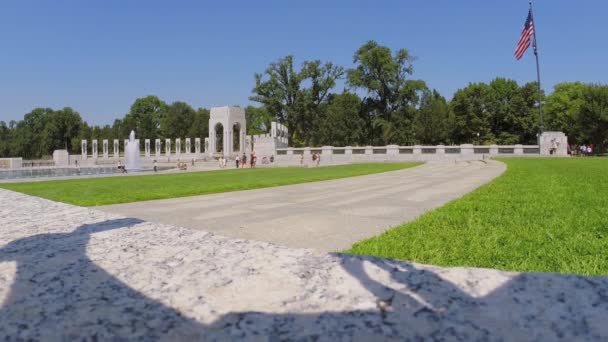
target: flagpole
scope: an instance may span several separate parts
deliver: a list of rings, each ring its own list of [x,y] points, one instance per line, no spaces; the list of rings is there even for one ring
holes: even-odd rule
[[[537,40],[536,34],[537,26],[533,16],[532,5],[532,0],[529,1],[530,9],[530,13],[532,18],[532,22],[534,26],[534,40],[533,45],[536,62],[537,76],[538,91],[539,121],[540,121],[539,128],[541,134],[543,133],[544,129],[543,115],[542,108],[542,96],[541,83],[539,63]]]

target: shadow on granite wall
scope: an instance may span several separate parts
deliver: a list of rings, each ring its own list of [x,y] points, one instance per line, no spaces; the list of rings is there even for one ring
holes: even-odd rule
[[[356,340],[378,340],[410,338],[471,340],[500,339],[516,340],[597,339],[608,336],[608,281],[604,278],[597,278],[548,274],[522,274],[484,296],[475,298],[431,271],[418,269],[409,263],[372,258],[338,255],[342,267],[377,298],[378,310],[338,312],[325,312],[313,314],[278,314],[254,312],[242,312],[225,315],[209,326],[183,316],[177,311],[138,292],[94,264],[85,253],[90,234],[134,225],[143,221],[135,219],[118,219],[92,225],[83,225],[71,233],[38,235],[14,241],[0,249],[0,261],[17,261],[17,273],[8,297],[0,308],[0,339],[9,340],[173,340],[227,340],[242,339],[295,340],[299,339]],[[378,281],[366,271],[364,264],[371,264],[385,271],[391,280]]]

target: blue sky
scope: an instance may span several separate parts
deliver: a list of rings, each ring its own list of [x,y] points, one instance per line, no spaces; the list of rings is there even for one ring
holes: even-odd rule
[[[73,107],[91,124],[109,124],[116,118],[123,116],[137,97],[154,94],[168,102],[185,101],[196,107],[249,104],[254,73],[263,71],[271,61],[292,53],[298,64],[307,59],[320,59],[351,68],[353,52],[367,40],[375,40],[394,49],[406,48],[416,57],[414,77],[422,79],[449,99],[453,92],[471,82],[488,81],[497,76],[509,77],[521,82],[533,81],[535,77],[534,59],[530,49],[522,61],[517,62],[512,55],[528,10],[527,0],[490,1],[486,0],[306,1],[143,1],[121,0],[51,1],[0,1],[0,121],[18,120],[35,107]],[[608,0],[538,0],[534,2],[544,89],[551,90],[554,84],[561,81],[608,82],[608,25],[605,20],[608,9]]]

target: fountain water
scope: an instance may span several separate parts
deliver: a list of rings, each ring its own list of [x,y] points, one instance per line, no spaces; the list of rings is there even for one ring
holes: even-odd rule
[[[140,152],[139,143],[135,139],[135,132],[132,130],[129,137],[129,141],[125,149],[125,159],[126,157],[125,166],[127,171],[136,171],[140,169]]]

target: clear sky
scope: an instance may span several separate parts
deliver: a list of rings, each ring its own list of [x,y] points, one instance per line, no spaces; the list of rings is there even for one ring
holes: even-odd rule
[[[367,40],[374,40],[393,49],[406,48],[416,57],[414,77],[422,79],[450,99],[454,91],[472,82],[488,81],[497,76],[512,78],[520,82],[535,81],[535,63],[530,49],[522,61],[517,62],[512,55],[528,11],[527,0],[428,0],[362,1],[354,0],[256,1],[56,0],[39,1],[21,0],[2,0],[0,4],[0,121],[18,120],[35,107],[74,107],[90,124],[110,124],[115,118],[123,116],[137,97],[154,94],[169,102],[180,100],[197,107],[248,104],[254,82],[253,74],[264,70],[270,62],[292,53],[298,64],[307,59],[320,59],[351,68],[353,52]],[[554,84],[561,81],[608,82],[608,0],[536,0],[534,4],[540,53],[543,88],[550,91]]]

